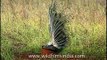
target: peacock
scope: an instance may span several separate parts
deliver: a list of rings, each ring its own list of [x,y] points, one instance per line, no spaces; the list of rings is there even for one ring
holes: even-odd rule
[[[65,29],[64,25],[65,27],[65,22],[62,18],[62,14],[57,12],[56,10],[56,6],[55,2],[52,2],[51,6],[49,8],[49,26],[51,37],[51,39],[46,45],[42,46],[42,54],[56,54],[62,51],[64,47],[65,47],[68,40],[67,36],[65,32]]]

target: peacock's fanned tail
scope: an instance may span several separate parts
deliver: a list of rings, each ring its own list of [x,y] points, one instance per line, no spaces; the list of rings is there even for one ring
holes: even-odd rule
[[[62,18],[61,13],[57,13],[55,9],[56,9],[55,6],[55,5],[51,7],[50,7],[49,11],[50,21],[50,29],[52,40],[52,41],[48,43],[48,45],[52,45],[58,48],[63,48],[65,45],[67,41],[67,39],[64,29],[64,23],[66,23],[62,20],[60,19]]]
[[[50,41],[45,47],[45,48],[50,49],[54,51],[56,51],[62,49],[64,47],[65,47],[67,41],[67,37],[65,33],[64,27],[64,23],[66,23],[62,20],[62,16],[61,13],[57,13],[56,8],[55,2],[53,2],[51,6],[49,8],[49,16],[50,20],[49,18],[49,24],[51,36],[52,39]]]

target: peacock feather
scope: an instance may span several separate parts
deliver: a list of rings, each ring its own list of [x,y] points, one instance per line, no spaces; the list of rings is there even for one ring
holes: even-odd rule
[[[67,41],[67,37],[65,33],[65,32],[64,28],[65,30],[64,25],[65,23],[62,18],[63,18],[61,13],[57,13],[56,8],[55,2],[53,2],[51,6],[49,8],[49,17],[50,17],[49,21],[50,25],[49,23],[51,36],[52,40],[48,43],[48,45],[52,45],[57,48],[59,49],[64,47],[65,46]]]

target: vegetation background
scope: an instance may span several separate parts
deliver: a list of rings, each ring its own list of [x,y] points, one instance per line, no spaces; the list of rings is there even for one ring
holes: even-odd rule
[[[49,25],[49,20],[48,9],[51,3],[51,0],[2,0],[1,3],[1,56],[6,60],[12,60],[14,56],[14,53],[19,53],[26,52],[30,51],[34,53],[40,53],[40,52],[42,45],[46,44],[50,39],[49,28],[48,23]],[[57,7],[57,11],[61,13],[63,13],[64,16],[66,16],[67,24],[66,22],[66,27],[68,34],[69,38],[69,42],[67,46],[61,53],[62,54],[80,54],[97,56],[98,59],[105,56],[106,48],[106,8],[106,0],[56,0]],[[102,58],[101,58],[101,59],[105,60]]]

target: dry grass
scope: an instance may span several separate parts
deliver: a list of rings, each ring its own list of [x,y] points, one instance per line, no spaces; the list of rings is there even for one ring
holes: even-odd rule
[[[51,0],[2,0],[1,5],[1,47],[2,57],[6,60],[12,60],[14,55],[12,54],[15,53],[19,53],[27,51],[31,51],[35,53],[36,53],[40,52],[41,46],[47,43],[50,39],[48,23],[49,18],[48,13],[48,9],[51,2]],[[68,54],[66,53],[75,54],[81,54],[90,55],[94,55],[98,57],[101,56],[105,56],[106,48],[106,42],[105,44],[106,38],[106,17],[105,8],[105,4],[104,4],[106,0],[57,0],[57,11],[63,13],[64,17],[65,15],[66,17],[67,22],[66,27],[68,34],[69,38],[70,36],[69,42],[67,46],[61,53],[62,54]]]

